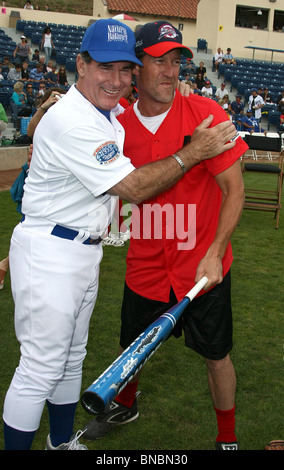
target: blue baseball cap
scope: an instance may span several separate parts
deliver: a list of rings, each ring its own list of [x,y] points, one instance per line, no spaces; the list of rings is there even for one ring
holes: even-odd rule
[[[80,52],[88,52],[93,59],[97,62],[103,63],[123,61],[128,61],[143,66],[142,62],[135,56],[135,37],[131,28],[115,19],[101,19],[89,26],[83,37],[81,45]]]

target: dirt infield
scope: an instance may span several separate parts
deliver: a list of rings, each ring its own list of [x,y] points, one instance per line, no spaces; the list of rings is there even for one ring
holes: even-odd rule
[[[11,187],[13,183],[21,171],[23,169],[21,168],[17,169],[14,169],[10,170],[0,171],[0,191],[10,190]]]

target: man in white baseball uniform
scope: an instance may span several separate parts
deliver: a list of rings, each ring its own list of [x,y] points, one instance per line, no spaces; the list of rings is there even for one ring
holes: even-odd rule
[[[77,60],[78,82],[44,115],[35,132],[33,154],[29,175],[26,181],[22,205],[23,219],[14,230],[11,241],[10,254],[11,285],[15,304],[15,323],[16,333],[21,349],[21,358],[6,395],[3,414],[5,450],[30,450],[46,402],[48,407],[50,427],[46,448],[64,450],[87,449],[78,442],[80,432],[73,436],[73,424],[76,407],[80,396],[82,366],[86,351],[89,322],[97,296],[100,261],[102,257],[101,239],[110,224],[117,197],[136,203],[149,198],[174,184],[182,178],[185,172],[202,160],[213,157],[234,145],[235,128],[229,121],[211,129],[212,115],[205,119],[193,135],[190,144],[172,156],[136,169],[123,154],[124,130],[115,117],[123,109],[117,104],[131,84],[133,68],[143,64],[135,57],[135,39],[132,30],[115,19],[98,21],[90,26],[85,33]]]
[[[259,96],[258,89],[256,88],[252,88],[251,90],[251,94],[249,97],[248,103],[249,107],[252,111],[252,115],[256,120],[260,121],[261,117],[261,109],[265,104],[263,99],[260,94]]]

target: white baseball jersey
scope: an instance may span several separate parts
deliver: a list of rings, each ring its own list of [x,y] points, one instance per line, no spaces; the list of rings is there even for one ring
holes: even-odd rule
[[[254,98],[251,94],[248,101],[249,107],[252,107],[253,105],[253,100],[254,102],[254,106],[259,106],[259,107],[255,109],[254,107],[252,110],[254,115],[256,119],[260,119],[261,117],[261,106],[265,105],[264,104],[264,101],[262,97],[259,95],[258,95]]]
[[[123,155],[124,130],[115,117],[122,109],[119,104],[110,114],[111,122],[84,97],[73,85],[66,95],[54,105],[49,110],[43,117],[37,127],[34,136],[34,149],[29,173],[24,189],[24,195],[22,205],[22,212],[27,216],[48,221],[55,224],[59,224],[72,229],[89,231],[91,236],[96,237],[104,234],[112,218],[117,198],[106,194],[107,190],[119,182],[135,169],[128,158]]]

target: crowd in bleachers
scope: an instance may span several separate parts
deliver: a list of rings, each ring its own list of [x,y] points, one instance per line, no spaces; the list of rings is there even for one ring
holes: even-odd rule
[[[0,102],[6,110],[10,110],[14,126],[19,129],[19,118],[33,115],[40,103],[44,91],[50,87],[58,86],[67,91],[69,87],[67,72],[76,72],[76,57],[79,51],[82,38],[86,28],[73,26],[59,25],[51,23],[18,20],[16,30],[22,36],[18,44],[2,30],[0,30]],[[43,47],[43,36],[48,26],[52,33],[52,47],[50,59],[46,62],[46,51]],[[27,46],[25,51],[25,43]]]
[[[22,35],[20,47],[24,47],[26,41],[28,51],[26,59],[19,56],[19,45],[0,28],[0,101],[6,109],[10,107],[13,119],[18,118],[12,99],[15,84],[19,81],[23,83],[23,93],[27,95],[31,88],[35,97],[34,105],[30,106],[32,115],[39,103],[40,95],[39,85],[43,83],[46,90],[51,86],[59,86],[68,89],[67,72],[76,72],[76,59],[86,27],[33,21],[17,20],[16,31]],[[239,59],[227,60],[225,56],[217,64],[216,55],[213,56],[212,71],[217,71],[218,79],[223,76],[223,85],[216,87],[208,77],[203,62],[200,62],[198,66],[191,60],[183,59],[180,68],[180,80],[185,80],[192,86],[194,93],[214,99],[222,106],[236,125],[240,116],[247,115],[244,109],[248,105],[252,90],[256,88],[259,94],[264,96],[264,105],[261,110],[261,115],[267,118],[269,130],[270,124],[275,124],[277,129],[281,129],[281,122],[284,111],[284,64],[263,62],[253,60]],[[50,59],[46,64],[46,56],[43,52],[43,35],[49,27],[52,39],[52,47]],[[232,107],[239,98],[244,107],[240,113],[235,112]],[[235,97],[230,101],[229,94],[233,91],[240,98]],[[227,56],[231,54],[231,50],[227,50]],[[20,62],[20,69],[16,66]]]
[[[267,130],[269,130],[271,125],[275,125],[277,131],[282,134],[284,125],[284,64],[244,59],[222,60],[218,61],[218,67],[216,67],[216,55],[213,55],[212,72],[217,72],[218,79],[223,78],[223,83],[218,88],[206,75],[206,69],[202,61],[198,66],[188,59],[183,59],[180,69],[180,79],[185,81],[193,88],[194,93],[214,99],[224,108],[227,113],[229,118],[234,122],[238,130],[248,131],[264,131],[260,124],[262,118],[267,119]],[[261,110],[258,117],[254,116],[254,111],[251,107],[251,96],[256,95],[262,99]],[[249,120],[253,121],[250,130],[246,124]],[[234,95],[231,101],[228,95],[233,92]],[[240,104],[236,108],[236,102]]]

